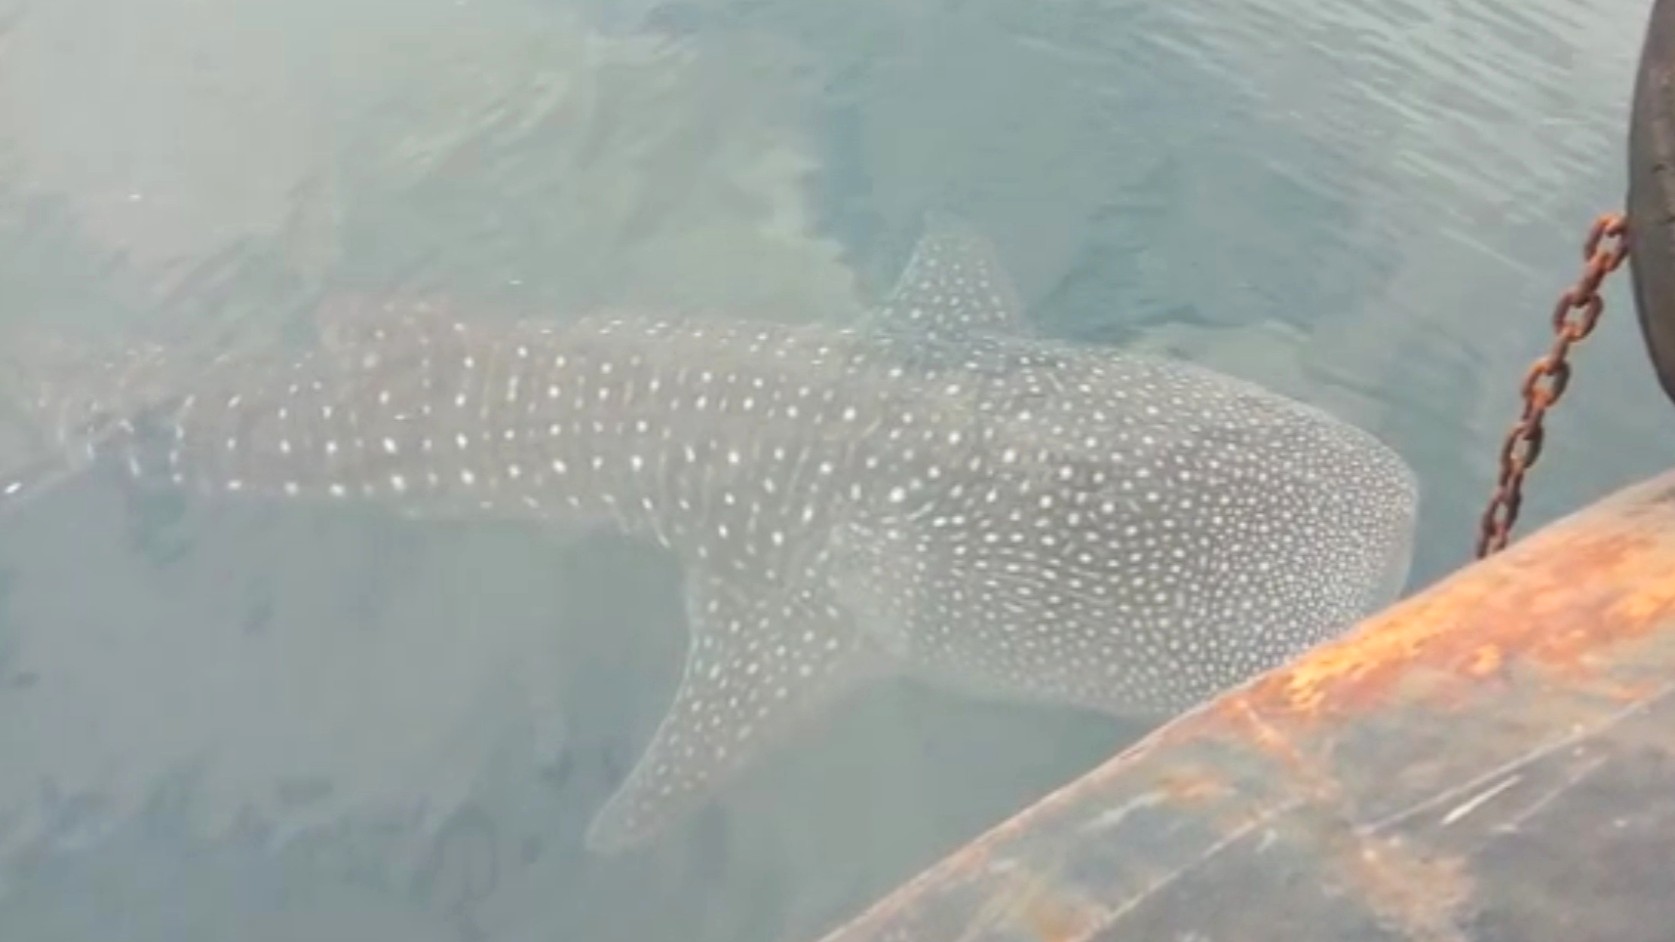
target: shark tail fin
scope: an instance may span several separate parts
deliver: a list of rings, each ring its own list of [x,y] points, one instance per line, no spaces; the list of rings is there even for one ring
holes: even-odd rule
[[[152,342],[127,343],[30,328],[16,328],[0,340],[0,438],[0,515],[6,515],[92,467],[110,442],[132,428],[133,419],[177,397],[182,388],[180,351]]]

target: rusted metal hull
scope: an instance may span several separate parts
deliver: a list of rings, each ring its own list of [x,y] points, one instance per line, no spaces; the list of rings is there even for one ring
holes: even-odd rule
[[[1353,632],[1186,715],[947,858],[826,938],[826,942],[1058,942],[1124,939],[1205,942],[1280,940],[1519,940],[1523,942],[1664,942],[1675,937],[1675,528],[1674,470],[1552,525],[1363,623]]]
[[[1668,396],[1675,401],[1675,1],[1654,0],[1634,89],[1629,136],[1628,218],[1634,246],[1630,262],[1639,321],[1660,383]]]

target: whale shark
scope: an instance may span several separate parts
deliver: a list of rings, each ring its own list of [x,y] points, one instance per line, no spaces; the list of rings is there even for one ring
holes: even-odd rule
[[[41,457],[0,476],[0,505],[21,503],[91,466],[112,466],[134,481],[212,498],[371,504],[414,518],[511,519],[559,531],[603,527],[658,543],[680,560],[689,640],[679,684],[651,742],[587,829],[588,847],[609,854],[640,844],[689,813],[813,715],[883,677],[909,677],[977,696],[1060,705],[1131,717],[1177,713],[1332,636],[1399,595],[1408,575],[1418,490],[1408,465],[1378,438],[1320,409],[1190,363],[1058,341],[1033,333],[991,242],[960,218],[933,213],[894,288],[855,325],[785,324],[698,314],[594,313],[569,321],[470,319],[450,304],[417,298],[343,299],[321,305],[311,345],[200,356],[177,345],[128,345],[72,370],[74,347],[13,357],[9,401],[40,431]]]

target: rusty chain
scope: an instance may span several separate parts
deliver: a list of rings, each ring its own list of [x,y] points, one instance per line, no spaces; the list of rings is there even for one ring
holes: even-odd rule
[[[1608,213],[1596,218],[1583,245],[1584,266],[1578,281],[1561,294],[1550,317],[1555,338],[1549,351],[1531,365],[1520,388],[1524,404],[1522,415],[1511,427],[1499,452],[1500,471],[1495,490],[1482,516],[1476,556],[1481,559],[1505,548],[1521,505],[1523,478],[1540,456],[1545,433],[1544,415],[1562,396],[1572,375],[1568,357],[1572,346],[1589,335],[1597,323],[1604,306],[1598,290],[1605,277],[1619,268],[1630,251],[1626,222],[1622,214]]]

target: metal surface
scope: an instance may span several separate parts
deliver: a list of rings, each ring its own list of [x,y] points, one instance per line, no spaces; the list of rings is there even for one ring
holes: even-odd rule
[[[1169,942],[1259,942],[1263,940],[1519,940],[1523,942],[1665,942],[1675,929],[1675,553],[1675,470],[1537,532],[1358,626],[1354,632],[1181,718],[948,857],[827,937],[826,942],[1061,942],[1128,939]]]
[[[1675,0],[1654,0],[1634,90],[1629,137],[1629,183],[1627,212],[1635,250],[1630,263],[1639,320],[1660,384],[1668,396],[1675,401]]]

